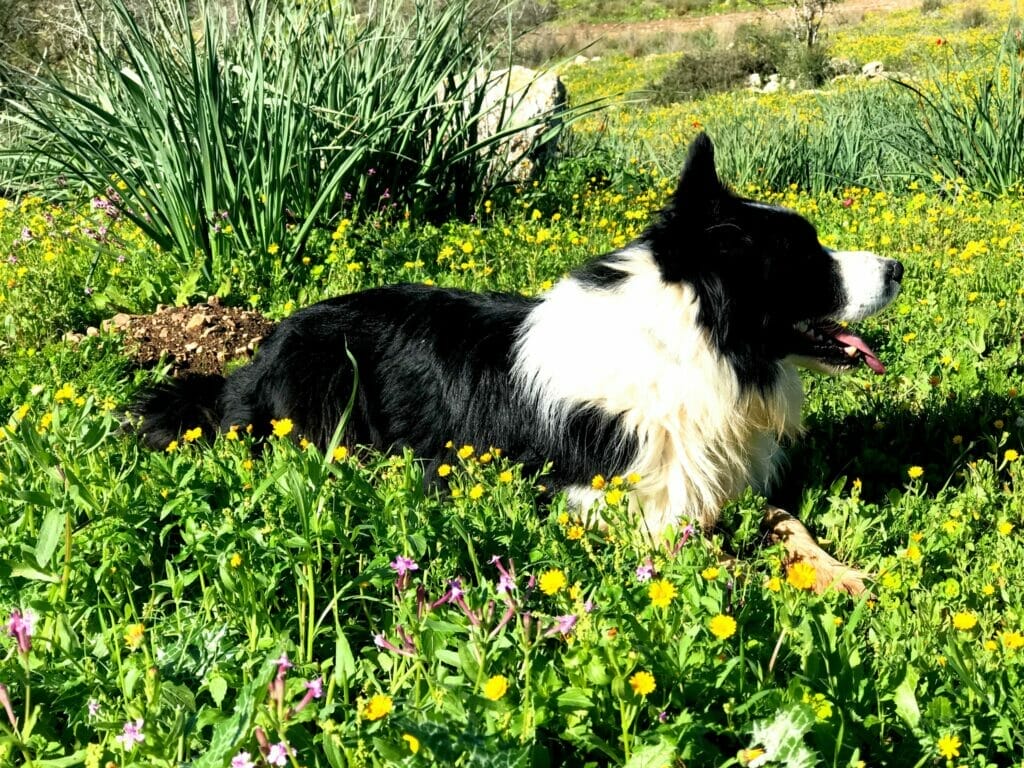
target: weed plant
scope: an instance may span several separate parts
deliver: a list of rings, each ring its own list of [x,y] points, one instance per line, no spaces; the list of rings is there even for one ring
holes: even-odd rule
[[[144,30],[121,0],[111,4],[118,30],[112,39],[94,38],[94,58],[66,77],[54,73],[37,79],[12,102],[28,132],[16,158],[42,153],[50,179],[62,173],[114,206],[179,263],[176,297],[232,290],[233,270],[244,264],[256,282],[273,283],[291,277],[311,237],[345,218],[375,213],[424,219],[471,215],[488,191],[503,179],[508,160],[495,147],[515,131],[531,126],[526,122],[485,133],[480,121],[486,111],[479,73],[508,63],[498,57],[501,46],[484,37],[485,21],[471,15],[468,0],[438,6],[419,2],[407,9],[391,3],[373,4],[361,18],[348,2],[324,4],[279,4],[258,0],[241,5],[237,22],[213,5],[202,14],[202,29],[194,35],[185,3],[165,9]],[[542,138],[555,141],[557,127]]]

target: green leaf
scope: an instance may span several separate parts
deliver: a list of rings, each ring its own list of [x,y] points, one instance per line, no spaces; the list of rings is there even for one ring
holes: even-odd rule
[[[919,674],[913,667],[908,666],[905,676],[893,693],[893,700],[897,714],[911,729],[916,729],[919,723],[921,714],[916,698],[915,690]]]
[[[671,768],[676,752],[675,746],[670,741],[663,739],[657,743],[643,746],[632,754],[624,768]]]
[[[56,576],[39,570],[33,566],[25,564],[20,564],[11,569],[11,576],[23,578],[36,581],[41,581],[49,583],[59,583],[60,579]]]
[[[44,517],[35,546],[35,555],[37,563],[44,568],[48,567],[55,551],[60,542],[65,523],[65,512],[55,508],[50,508]]]
[[[589,691],[576,687],[572,687],[559,694],[556,700],[558,709],[563,710],[571,710],[590,709],[593,705],[592,697]]]
[[[218,676],[210,679],[208,685],[208,689],[215,704],[220,708],[227,692],[227,681],[222,677]]]

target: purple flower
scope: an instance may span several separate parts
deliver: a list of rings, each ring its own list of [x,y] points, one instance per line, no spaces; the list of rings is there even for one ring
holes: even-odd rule
[[[545,637],[549,637],[558,634],[565,636],[571,632],[577,622],[578,617],[572,614],[555,617],[555,624],[545,632]]]
[[[283,707],[285,687],[284,679],[288,669],[292,668],[293,664],[289,660],[286,652],[282,652],[281,656],[272,663],[277,664],[277,673],[275,679],[268,684],[268,693],[272,701],[276,703],[279,708]]]
[[[323,694],[323,680],[322,676],[320,676],[310,681],[305,681],[305,686],[314,699],[320,699]]]
[[[9,720],[16,733],[18,730],[18,722],[13,712],[13,710],[6,685],[0,684],[0,704],[4,709]]]
[[[513,617],[517,611],[517,607],[514,602],[509,601],[506,611],[495,627],[494,627],[489,635],[489,639],[493,639],[508,623]]]
[[[300,701],[289,714],[293,715],[301,711],[314,699],[320,699],[323,694],[323,681],[322,677],[318,677],[312,680],[303,682],[306,688],[306,693]]]
[[[675,546],[671,553],[673,556],[679,553],[679,552],[696,530],[692,524],[687,524],[682,531],[680,539]]]
[[[233,757],[231,763],[231,768],[255,768],[255,762],[252,761],[250,753],[243,750]]]
[[[133,750],[136,745],[143,742],[145,737],[142,731],[144,724],[143,719],[137,719],[133,722],[126,722],[121,733],[115,738],[126,752]]]
[[[20,238],[22,242],[28,242],[34,239],[32,231],[26,226],[22,229]]]
[[[636,577],[638,582],[643,583],[648,581],[652,578],[654,571],[653,564],[648,560],[636,568]]]
[[[388,641],[383,633],[379,633],[374,636],[374,643],[378,648],[396,653],[400,655],[411,657],[415,656],[414,645],[412,649],[403,641],[403,647],[399,647]]]
[[[388,566],[397,573],[396,583],[396,587],[400,592],[407,588],[410,578],[409,574],[413,571],[419,570],[418,564],[411,558],[399,554]]]
[[[498,555],[494,555],[489,562],[496,567],[500,574],[497,587],[499,593],[507,594],[513,592],[516,588],[514,573],[514,567],[511,561],[509,571],[505,568]]]
[[[289,747],[284,741],[271,745],[266,755],[266,760],[270,765],[281,766],[287,765],[289,753]]]
[[[87,709],[89,717],[93,718],[98,717],[101,707],[100,702],[94,698],[90,698],[87,704]]]
[[[456,578],[449,582],[449,590],[440,598],[431,605],[431,609],[435,609],[441,605],[454,602],[463,612],[467,616],[474,627],[480,626],[480,619],[470,608],[464,598],[464,591],[462,588],[460,579]]]
[[[667,710],[661,710],[657,716],[660,723],[665,723],[668,719],[668,714]]]
[[[18,263],[18,259],[16,255],[12,254],[10,254],[7,259],[8,264],[12,265],[16,265]]]
[[[588,599],[584,604],[584,610],[587,614],[593,612],[595,605],[594,601],[592,599]]]
[[[31,650],[31,637],[34,633],[37,616],[33,611],[27,610],[23,613],[18,609],[13,609],[6,626],[9,635],[16,638],[19,653],[26,654]]]
[[[398,555],[389,565],[390,568],[396,571],[399,576],[405,576],[408,572],[418,570],[419,568],[418,564],[412,559],[406,556]]]
[[[370,176],[376,175],[377,171],[376,168],[372,167],[368,169],[367,174]]]

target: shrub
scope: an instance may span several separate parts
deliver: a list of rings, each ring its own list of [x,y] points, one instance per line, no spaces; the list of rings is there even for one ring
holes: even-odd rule
[[[934,13],[940,10],[944,5],[943,0],[922,0],[921,5],[921,11],[926,14]]]
[[[652,86],[655,103],[663,104],[692,99],[711,93],[728,90],[742,85],[751,73],[767,74],[778,71],[785,58],[784,38],[777,33],[748,25],[737,29],[733,44],[727,47],[720,46],[713,37],[710,44],[683,55],[658,84]]]
[[[380,2],[358,17],[350,0],[324,5],[250,0],[235,23],[209,7],[195,36],[184,3],[160,11],[148,31],[137,23],[124,0],[113,1],[117,42],[94,37],[94,55],[66,78],[53,74],[34,80],[15,103],[52,176],[59,170],[79,180],[93,193],[103,193],[116,179],[118,207],[164,250],[174,253],[181,267],[179,299],[200,292],[229,292],[240,263],[256,283],[290,278],[313,231],[330,229],[342,218],[395,211],[417,218],[468,216],[500,177],[496,147],[511,131],[482,138],[477,126],[486,111],[474,73],[498,65],[501,46],[488,40],[485,24],[471,14],[471,0],[445,4],[417,3],[411,8]],[[19,154],[38,157],[33,148]]]
[[[982,27],[988,24],[989,20],[989,16],[985,9],[977,6],[971,6],[964,9],[960,18],[960,26],[966,29],[970,29]]]

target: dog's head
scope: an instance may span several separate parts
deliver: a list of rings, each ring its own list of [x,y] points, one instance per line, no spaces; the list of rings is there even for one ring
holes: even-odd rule
[[[863,319],[887,306],[899,292],[904,267],[899,262],[866,252],[834,252],[822,246],[813,225],[794,211],[737,197],[722,185],[716,172],[712,142],[702,133],[692,144],[677,187],[667,207],[644,234],[665,281],[691,284],[699,300],[699,317],[714,343],[733,364],[742,383],[767,387],[775,381],[779,361],[787,360],[835,374],[865,364],[879,374],[885,368],[867,344],[845,328],[845,324]]]

